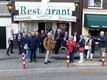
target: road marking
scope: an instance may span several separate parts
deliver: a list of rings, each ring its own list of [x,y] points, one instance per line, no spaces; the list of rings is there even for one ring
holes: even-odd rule
[[[71,68],[64,67],[56,68],[50,67],[52,68],[38,68],[28,69],[22,70],[24,69],[12,69],[4,70],[0,70],[0,72],[8,72],[6,71],[10,72],[15,71],[13,72],[18,71],[36,71],[49,70],[73,70],[78,71],[76,70],[88,69],[86,70],[91,69],[107,69],[107,67],[69,67]],[[85,72],[84,70],[83,72]]]

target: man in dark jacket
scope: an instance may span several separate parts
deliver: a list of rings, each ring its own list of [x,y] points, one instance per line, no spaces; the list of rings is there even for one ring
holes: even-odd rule
[[[19,31],[16,35],[16,40],[18,45],[19,53],[20,54],[22,54],[22,46],[21,41],[23,32]]]
[[[55,54],[59,54],[59,50],[61,46],[61,38],[62,34],[61,33],[61,29],[58,29],[55,33],[54,37],[55,41]]]
[[[41,41],[41,36],[37,30],[35,33],[36,40],[37,38],[36,45],[37,43],[36,47],[37,46],[36,50],[36,54],[39,54],[39,50]]]
[[[106,40],[106,51],[105,51],[107,54],[107,31],[105,36]]]
[[[102,31],[100,32],[99,45],[100,49],[101,53],[100,51],[102,57],[102,53],[103,51],[105,56],[105,51],[106,43],[106,39],[104,33],[104,31]]]
[[[40,49],[41,47],[41,52],[44,53],[45,51],[45,49],[43,45],[43,42],[47,35],[45,34],[44,30],[41,30],[41,35],[40,33],[41,41],[41,45]]]
[[[22,40],[21,38],[22,49],[24,50],[21,50],[25,53],[26,53],[25,46],[27,50],[29,38],[27,34],[28,33],[23,33]]]
[[[35,37],[35,32],[31,32],[31,36],[29,40],[29,47],[31,51],[30,62],[34,61],[35,63],[36,61],[36,53],[35,53],[37,48],[39,44],[38,41],[39,43],[39,39],[36,35]]]

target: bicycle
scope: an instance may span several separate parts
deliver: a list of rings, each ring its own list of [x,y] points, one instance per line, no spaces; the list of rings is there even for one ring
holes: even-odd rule
[[[61,46],[59,50],[59,53],[62,54],[66,54],[68,52],[67,45],[67,41],[62,41]]]

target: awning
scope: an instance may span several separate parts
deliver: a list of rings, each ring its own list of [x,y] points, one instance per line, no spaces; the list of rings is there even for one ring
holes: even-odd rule
[[[99,15],[89,14],[85,14],[84,19],[84,26],[87,28],[107,28],[107,15]]]

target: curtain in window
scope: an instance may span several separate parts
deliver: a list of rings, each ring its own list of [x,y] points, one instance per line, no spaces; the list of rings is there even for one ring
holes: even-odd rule
[[[94,6],[95,0],[88,0],[89,6]]]
[[[95,0],[95,5],[96,7],[100,7],[101,5],[101,0]]]

